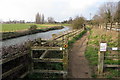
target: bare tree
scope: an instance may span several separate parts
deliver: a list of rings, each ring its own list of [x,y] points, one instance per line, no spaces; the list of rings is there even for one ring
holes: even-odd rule
[[[112,26],[112,24],[114,21],[115,14],[117,10],[117,3],[115,2],[108,2],[100,6],[99,11],[98,13],[100,18],[99,18],[101,23],[105,23],[106,25],[106,30],[107,28],[107,23],[111,23],[111,28]]]
[[[72,17],[69,17],[68,23],[72,23]]]
[[[55,21],[53,17],[48,17],[48,23],[54,23]]]
[[[101,20],[99,15],[94,15],[92,20],[92,24],[97,25],[99,28],[99,25],[101,21]]]
[[[117,10],[115,14],[114,20],[119,23],[120,21],[120,1],[119,1],[117,6]]]

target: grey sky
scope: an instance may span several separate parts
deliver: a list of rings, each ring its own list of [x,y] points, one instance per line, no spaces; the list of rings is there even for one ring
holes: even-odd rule
[[[113,1],[117,2],[120,0],[0,0],[0,20],[7,21],[10,19],[11,20],[20,20],[31,21],[35,21],[35,14],[36,16],[37,12],[42,13],[44,13],[45,17],[45,18],[50,17],[55,17],[53,18],[57,21],[62,21],[68,19],[70,18],[68,17],[73,17],[73,18],[77,15],[81,16],[81,15],[87,18],[88,19],[90,19],[90,14],[91,12],[93,16],[97,11],[99,6],[100,5],[105,2],[108,1],[112,1],[113,3]]]

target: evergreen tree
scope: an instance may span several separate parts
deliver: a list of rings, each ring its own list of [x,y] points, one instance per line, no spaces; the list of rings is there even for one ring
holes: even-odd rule
[[[41,21],[39,13],[37,13],[36,18],[36,24],[40,24],[40,19]]]
[[[44,14],[42,14],[41,23],[44,24]]]

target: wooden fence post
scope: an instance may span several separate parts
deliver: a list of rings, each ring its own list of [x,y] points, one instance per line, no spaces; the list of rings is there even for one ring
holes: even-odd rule
[[[103,42],[101,43],[100,44],[100,51],[98,53],[98,74],[101,75],[102,75],[102,74],[104,70],[104,57],[107,47],[107,43]]]
[[[107,23],[105,23],[106,31],[107,29]]]
[[[30,69],[29,73],[30,72],[31,75],[33,71],[33,59],[32,61],[33,55],[33,51],[31,49],[30,56],[30,67],[29,65]]]
[[[41,38],[39,38],[39,46],[42,46],[41,42]]]
[[[68,72],[68,49],[66,48],[64,52],[63,50],[63,67],[64,71]],[[68,45],[68,39],[69,38],[65,37],[65,41],[64,44],[67,45]],[[64,78],[67,77],[67,73],[64,73],[63,76]]]
[[[112,29],[113,23],[114,22],[111,22],[110,31]]]
[[[103,74],[104,66],[104,54],[106,53],[102,52],[99,51],[98,56],[98,74],[101,75]]]

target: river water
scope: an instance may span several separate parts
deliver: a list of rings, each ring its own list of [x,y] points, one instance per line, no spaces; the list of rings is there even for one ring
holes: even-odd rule
[[[2,41],[0,41],[0,45],[1,43],[0,47],[5,46],[17,45],[16,44],[18,45],[23,43],[29,40],[33,40],[38,38],[47,39],[51,39],[52,38],[52,34],[56,34],[65,33],[63,32],[68,31],[72,29],[70,27],[66,27],[66,25],[63,29],[55,30],[45,32],[33,34],[32,35],[28,35],[20,37],[15,38]]]

